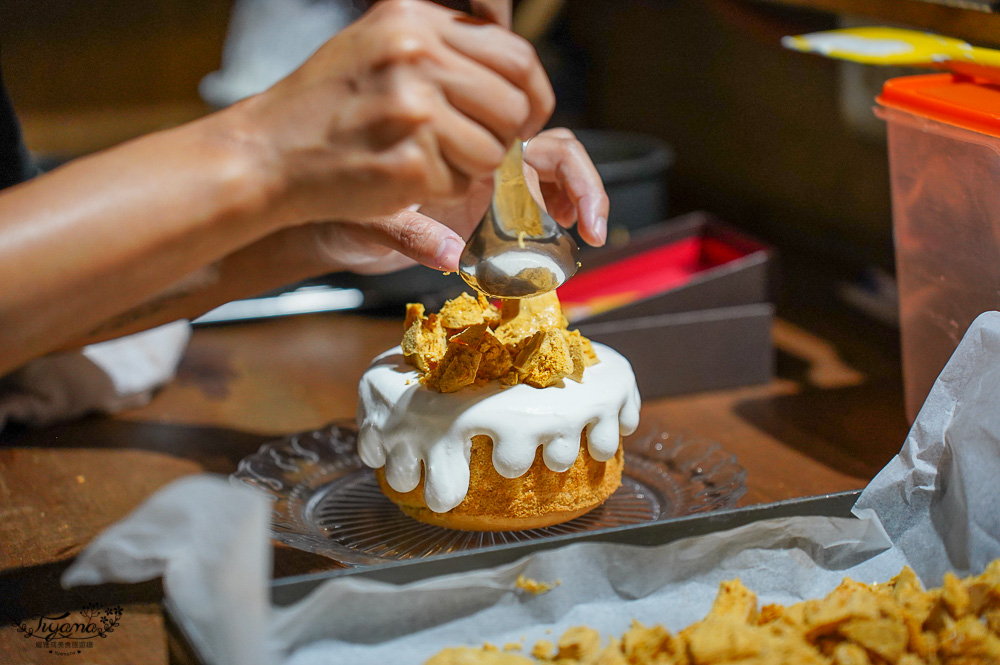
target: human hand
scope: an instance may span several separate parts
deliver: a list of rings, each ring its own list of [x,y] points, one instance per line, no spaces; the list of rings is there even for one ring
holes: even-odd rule
[[[555,106],[551,87],[531,44],[503,28],[421,0],[384,0],[324,45],[301,67],[267,91],[232,108],[238,135],[249,140],[275,185],[276,215],[283,226],[317,220],[370,218],[391,214],[409,205],[465,196],[471,185],[498,166],[512,140],[539,132]]]
[[[333,270],[348,270],[365,274],[378,274],[396,270],[418,263],[437,269],[455,271],[464,243],[481,219],[489,204],[492,191],[492,177],[487,177],[472,184],[462,200],[422,206],[419,211],[408,209],[389,215],[361,221],[314,224],[307,242],[314,242],[316,251]],[[588,244],[599,246],[605,243],[609,202],[599,175],[584,147],[568,129],[558,128],[545,131],[533,138],[525,152],[527,182],[536,198],[560,225],[569,228],[579,219],[579,234]]]

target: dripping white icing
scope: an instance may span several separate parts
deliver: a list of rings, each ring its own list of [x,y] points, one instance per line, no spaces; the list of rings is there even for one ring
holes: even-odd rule
[[[507,388],[496,382],[451,393],[439,393],[420,385],[418,372],[405,363],[399,346],[377,357],[363,376],[359,388],[359,453],[365,464],[375,468],[385,466],[387,483],[398,492],[408,492],[418,485],[422,467],[426,469],[424,500],[431,510],[443,513],[459,505],[468,493],[472,436],[487,435],[493,440],[493,464],[499,474],[510,479],[521,476],[530,468],[539,445],[543,446],[543,458],[549,470],[564,472],[577,460],[582,430],[588,429],[589,452],[598,462],[612,458],[619,447],[619,437],[632,433],[638,425],[640,400],[632,368],[626,359],[607,346],[592,344],[601,362],[586,368],[582,384],[567,379],[559,385],[538,389],[521,383]]]

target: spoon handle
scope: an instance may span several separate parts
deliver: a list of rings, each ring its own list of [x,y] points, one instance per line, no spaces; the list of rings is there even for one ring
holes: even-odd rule
[[[538,238],[545,234],[541,208],[534,199],[527,185],[523,169],[523,149],[521,140],[516,140],[508,152],[494,176],[494,190],[493,205],[496,210],[495,220],[502,231],[511,236],[517,236],[522,233],[527,237]]]

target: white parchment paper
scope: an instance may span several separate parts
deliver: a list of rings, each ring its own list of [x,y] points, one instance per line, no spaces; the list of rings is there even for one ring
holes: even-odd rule
[[[1000,554],[1000,511],[996,510],[1000,464],[1000,313],[990,312],[976,319],[930,394],[899,455],[871,482],[854,509],[858,519],[804,517],[770,520],[652,548],[583,543],[543,552],[504,567],[442,577],[403,586],[350,578],[330,580],[294,606],[274,609],[267,604],[268,510],[262,496],[211,477],[190,478],[171,485],[96,539],[64,576],[66,585],[146,579],[164,574],[166,593],[195,628],[197,644],[211,662],[222,664],[420,663],[447,645],[523,642],[528,649],[539,639],[555,640],[569,626],[586,624],[604,633],[621,634],[634,618],[678,630],[707,613],[720,581],[739,577],[765,602],[789,603],[826,594],[846,576],[865,582],[886,581],[908,563],[928,585],[937,585],[946,570],[976,574]],[[561,584],[548,594],[533,597],[514,588],[518,574]]]

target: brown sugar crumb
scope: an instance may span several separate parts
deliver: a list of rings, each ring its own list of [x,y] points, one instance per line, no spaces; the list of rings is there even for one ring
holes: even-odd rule
[[[426,665],[532,665],[532,661],[526,657],[518,654],[501,652],[497,650],[487,650],[478,648],[458,647],[444,650],[427,661]]]
[[[786,663],[809,665],[946,665],[1000,663],[1000,623],[996,619],[1000,610],[1000,558],[989,565],[981,575],[962,579],[947,573],[941,588],[924,591],[912,570],[906,567],[888,583],[870,585],[846,579],[823,600],[809,600],[789,606],[767,605],[758,611],[756,596],[738,580],[722,582],[708,616],[674,635],[661,625],[646,627],[635,620],[620,640],[612,637],[602,649],[599,633],[585,626],[570,628],[558,641],[558,649],[548,640],[539,640],[530,653],[534,660],[511,661],[511,665],[525,663],[556,663],[560,665],[768,665]],[[492,654],[482,649],[464,649],[462,660],[430,660],[427,665],[493,665]]]
[[[503,301],[499,309],[481,294],[477,297],[463,294],[445,303],[439,314],[427,314],[422,304],[408,303],[401,347],[406,361],[421,372],[420,381],[430,389],[442,392],[454,392],[473,385],[485,385],[491,381],[499,381],[504,387],[522,383],[539,388],[553,386],[566,377],[581,383],[586,367],[598,362],[591,343],[577,331],[570,331],[554,291],[535,298]]]
[[[521,651],[523,647],[520,643],[510,642],[512,643],[506,643],[502,649],[506,652],[512,652]]]
[[[560,582],[550,583],[544,583],[528,578],[523,575],[519,575],[516,580],[515,587],[533,595],[540,595],[550,591],[560,584]]]

